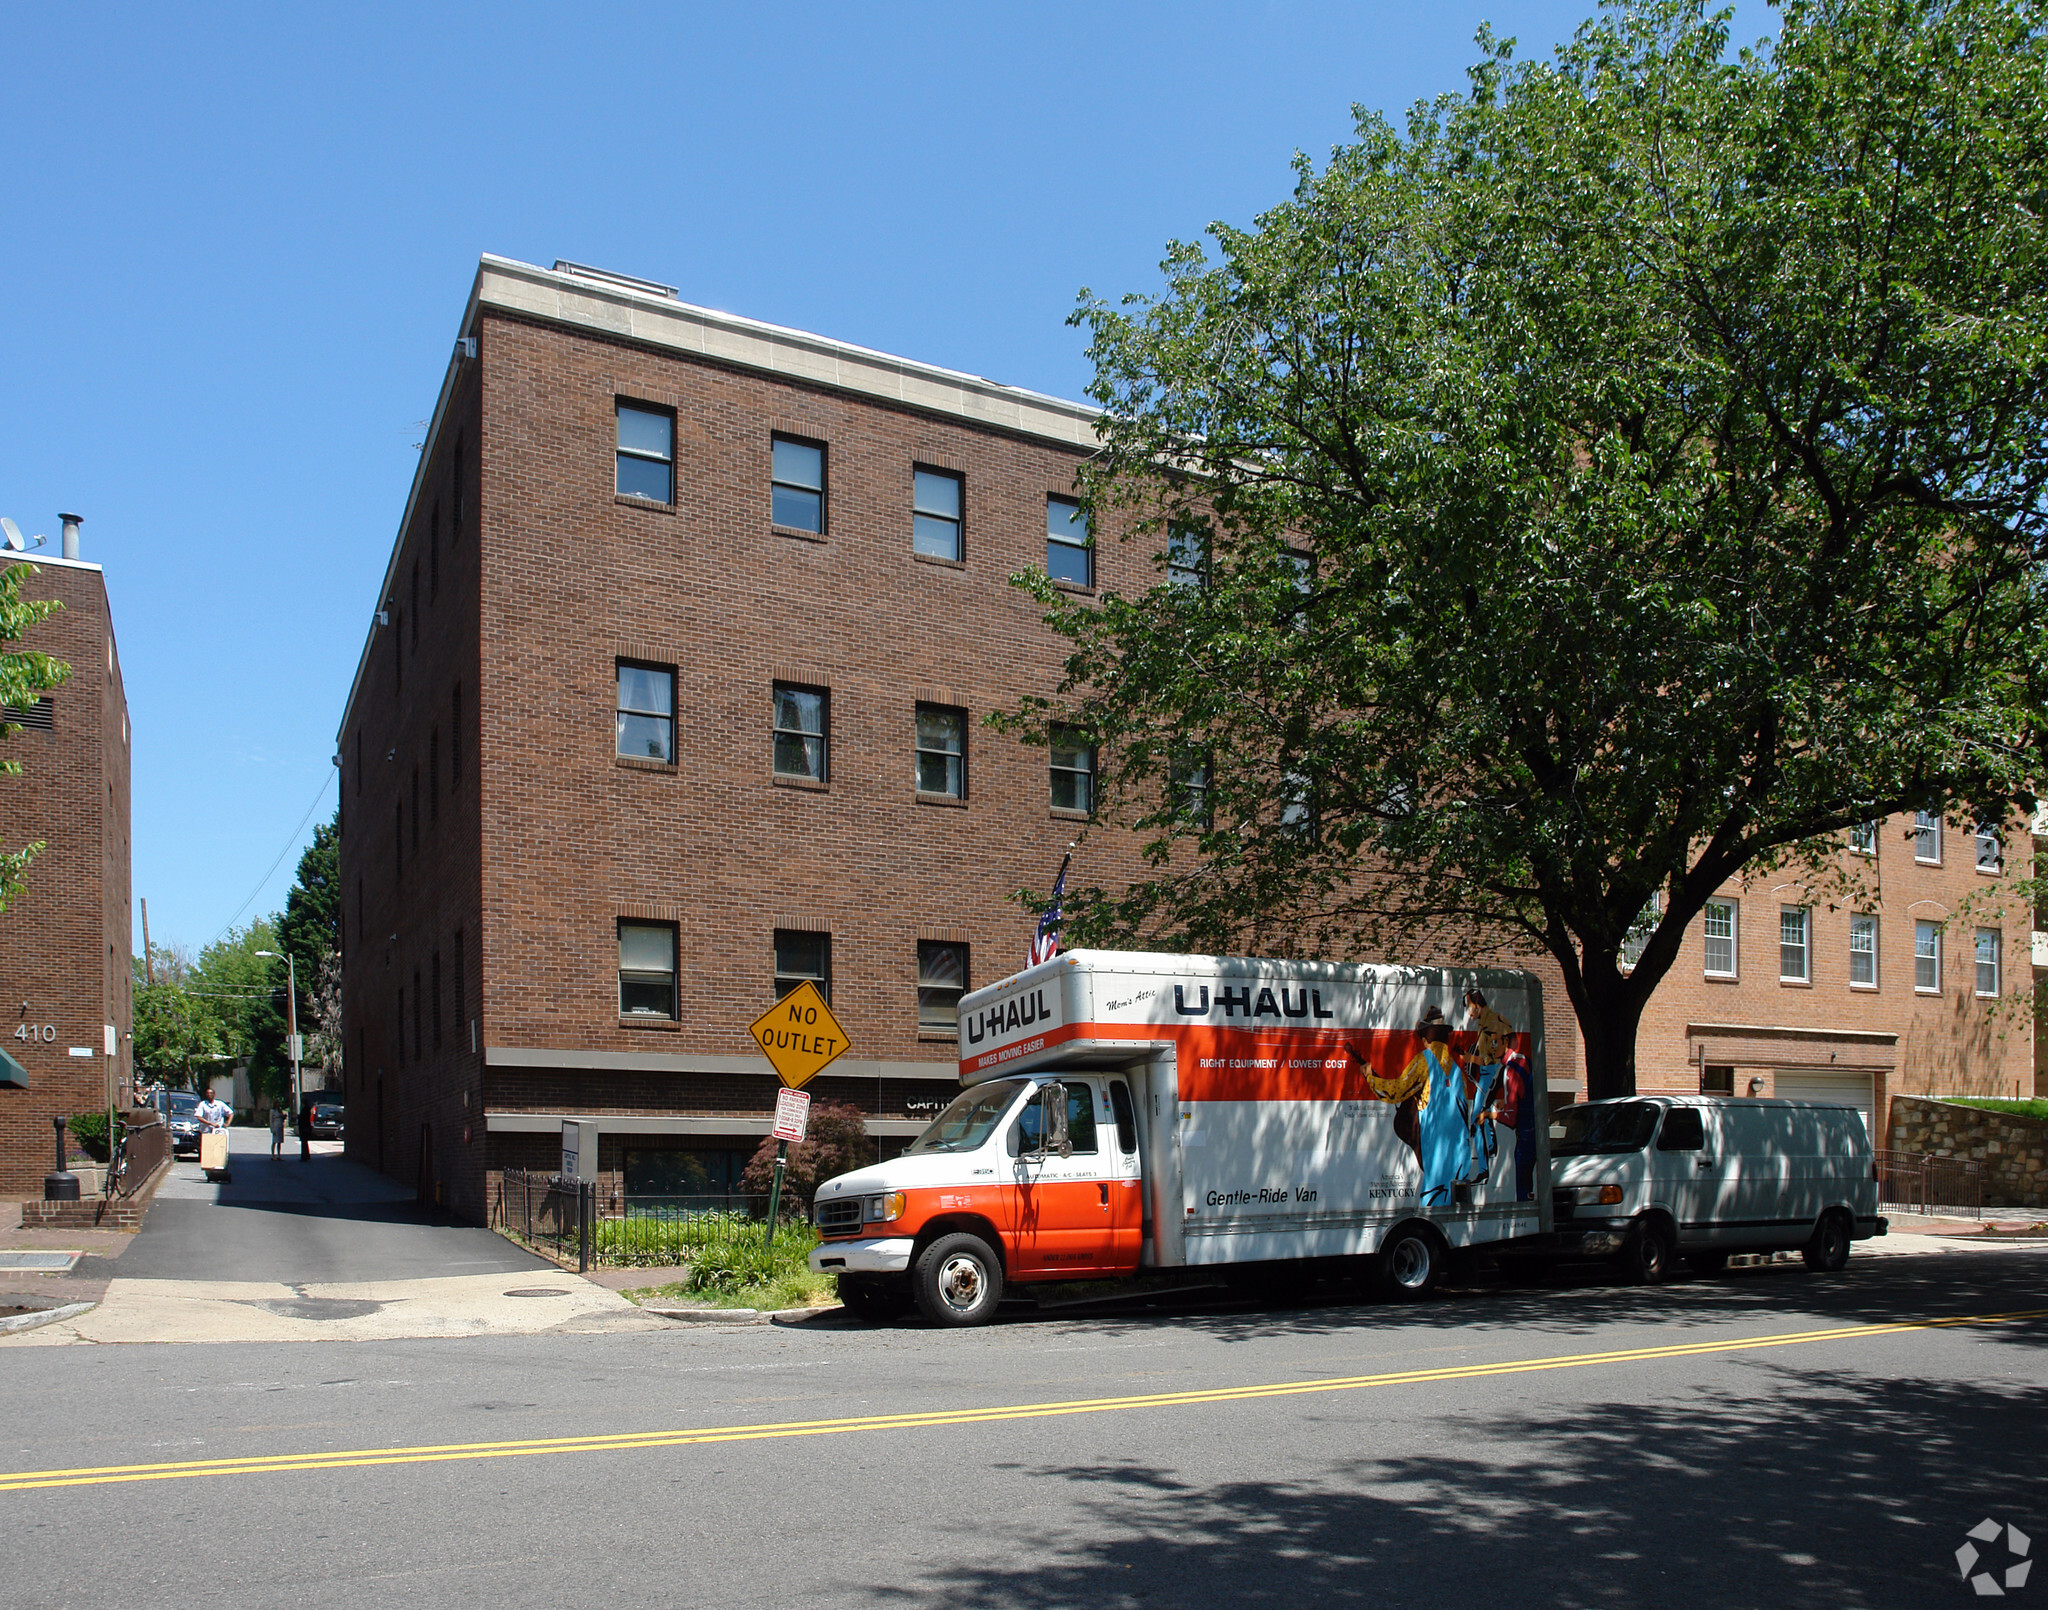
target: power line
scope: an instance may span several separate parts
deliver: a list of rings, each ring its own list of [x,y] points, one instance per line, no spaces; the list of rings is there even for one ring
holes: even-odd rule
[[[338,768],[331,768],[294,832],[251,893],[234,912],[209,944],[216,943],[227,934],[237,920],[258,897],[265,886],[294,846],[323,799],[328,782],[338,775]]]

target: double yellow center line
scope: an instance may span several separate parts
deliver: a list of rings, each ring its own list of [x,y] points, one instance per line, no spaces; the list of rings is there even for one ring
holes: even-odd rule
[[[2048,1308],[1931,1318],[1426,1369],[1104,1398],[952,1409],[819,1420],[547,1438],[347,1450],[0,1473],[0,1491],[10,1491],[544,1455],[622,1451],[679,1446],[955,1426],[1149,1409],[1188,1407],[1672,1359],[1878,1337],[1954,1327],[1995,1325],[2048,1317]]]

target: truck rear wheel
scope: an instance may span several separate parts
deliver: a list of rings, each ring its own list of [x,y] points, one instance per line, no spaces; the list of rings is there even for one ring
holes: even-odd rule
[[[917,1257],[912,1286],[918,1308],[933,1323],[951,1328],[985,1324],[993,1318],[1002,1295],[1003,1275],[999,1258],[984,1240],[970,1233],[958,1232],[938,1237]]]
[[[1819,1272],[1836,1273],[1845,1266],[1850,1254],[1852,1240],[1849,1223],[1840,1212],[1829,1212],[1823,1216],[1812,1238],[1801,1251],[1808,1268]]]
[[[1441,1277],[1444,1260],[1443,1250],[1433,1235],[1418,1226],[1409,1225],[1397,1228],[1383,1245],[1379,1254],[1379,1286],[1382,1293],[1396,1300],[1417,1301],[1427,1296]]]

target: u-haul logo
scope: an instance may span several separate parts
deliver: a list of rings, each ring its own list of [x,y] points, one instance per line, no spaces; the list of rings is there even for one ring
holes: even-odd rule
[[[1006,1000],[999,1000],[968,1015],[963,1027],[965,1044],[973,1046],[1050,1023],[1055,1015],[1047,1003],[1045,989],[1040,987],[1024,991]]]

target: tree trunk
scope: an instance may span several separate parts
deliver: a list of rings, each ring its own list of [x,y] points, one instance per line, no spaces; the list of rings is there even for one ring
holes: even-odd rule
[[[1636,1092],[1636,1042],[1643,1002],[1616,968],[1596,966],[1589,968],[1584,983],[1585,999],[1576,1004],[1584,1052],[1588,1100],[1633,1096]]]

